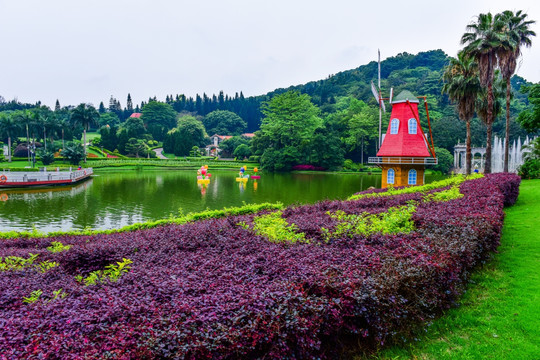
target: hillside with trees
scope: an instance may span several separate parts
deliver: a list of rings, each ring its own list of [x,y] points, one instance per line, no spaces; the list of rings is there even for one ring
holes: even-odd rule
[[[208,141],[200,138],[216,133],[223,135],[239,135],[245,132],[257,132],[268,135],[268,109],[274,97],[289,93],[301,94],[303,99],[310,102],[320,121],[311,134],[311,138],[302,143],[301,156],[292,156],[288,164],[305,162],[328,168],[336,168],[343,157],[358,162],[376,154],[378,135],[378,107],[369,83],[377,78],[377,63],[374,61],[356,68],[331,75],[324,79],[276,90],[261,96],[245,97],[242,92],[229,96],[222,92],[211,96],[205,94],[188,97],[183,94],[167,95],[163,102],[154,97],[134,106],[129,93],[124,107],[112,95],[106,108],[102,101],[96,110],[100,117],[93,116],[91,121],[81,121],[76,110],[82,105],[61,107],[58,101],[53,111],[39,102],[35,104],[24,104],[15,100],[7,101],[0,97],[0,118],[5,124],[2,128],[2,141],[14,140],[16,146],[27,138],[26,125],[29,129],[28,139],[44,139],[69,141],[80,138],[87,131],[99,131],[102,139],[95,139],[95,145],[129,156],[149,156],[154,154],[149,148],[162,141],[167,151],[178,156],[189,156],[195,146],[204,146]],[[426,96],[429,107],[435,145],[451,152],[456,143],[466,141],[466,124],[458,118],[458,111],[443,91],[443,73],[451,58],[440,49],[415,54],[402,53],[381,61],[382,93],[386,97],[392,87],[394,94],[406,89],[418,96]],[[522,128],[516,120],[521,112],[533,108],[529,104],[526,91],[532,84],[517,75],[510,80],[512,95],[510,102],[510,138],[525,137],[528,131],[538,131],[530,127]],[[485,146],[486,128],[475,113],[470,122],[472,146]],[[243,142],[244,147],[238,153],[261,156],[266,137],[261,137],[254,144]],[[505,134],[505,116],[500,111],[493,124],[493,134],[503,138]],[[499,75],[494,87],[501,93],[494,101],[504,109],[505,80]],[[390,108],[387,103],[387,113],[383,115],[383,131],[387,127]],[[425,122],[425,110],[421,109],[421,120]],[[234,154],[234,150],[225,145],[228,154]],[[281,164],[273,169],[288,169]],[[327,148],[325,155],[318,150]]]

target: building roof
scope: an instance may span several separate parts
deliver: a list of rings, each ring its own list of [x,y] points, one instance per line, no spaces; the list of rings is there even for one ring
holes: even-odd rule
[[[228,135],[221,135],[215,134],[211,136],[211,138],[216,137],[217,137],[222,140],[226,140],[231,138],[234,136]]]
[[[396,96],[392,99],[392,104],[401,103],[406,103],[407,99],[411,103],[419,103],[419,101],[411,92],[407,90],[404,90],[401,92]]]
[[[142,113],[132,113],[130,116],[130,118],[140,118],[142,115]]]
[[[396,102],[392,100],[392,110],[387,131],[382,144],[376,156],[391,157],[431,157],[430,153],[420,126],[416,121],[416,134],[409,134],[408,127],[409,119],[419,119],[418,110],[418,101],[414,95],[407,91],[403,91],[397,98],[404,94],[409,100],[411,106],[407,105],[406,100]],[[399,119],[399,125],[397,134],[391,134],[391,125],[393,119]],[[414,103],[411,98],[416,100]]]
[[[233,137],[232,135],[223,135],[215,134],[210,137],[217,137],[223,140],[229,139]],[[253,137],[256,135],[253,133],[244,133],[240,136],[249,137],[247,138]]]

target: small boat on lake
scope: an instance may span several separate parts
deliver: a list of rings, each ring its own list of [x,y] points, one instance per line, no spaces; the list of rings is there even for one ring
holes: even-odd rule
[[[46,168],[39,171],[2,171],[0,174],[0,188],[38,187],[39,186],[67,185],[76,183],[84,180],[90,177],[93,173],[93,169],[91,168],[63,171],[48,171]]]

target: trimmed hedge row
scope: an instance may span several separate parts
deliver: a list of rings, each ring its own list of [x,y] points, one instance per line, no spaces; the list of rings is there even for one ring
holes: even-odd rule
[[[443,310],[451,307],[462,292],[470,271],[486,259],[499,242],[503,218],[503,203],[512,204],[517,199],[520,177],[508,174],[497,174],[463,182],[459,187],[463,197],[448,201],[424,201],[425,193],[413,193],[348,201],[330,201],[284,209],[279,220],[281,228],[300,233],[309,241],[273,242],[253,231],[256,220],[274,210],[249,214],[107,235],[69,236],[11,239],[0,242],[0,257],[36,258],[57,265],[43,272],[30,267],[0,272],[0,358],[38,358],[59,359],[104,358],[244,359],[257,358],[331,358],[340,353],[343,340],[351,338],[367,347],[382,344],[398,336],[406,336],[416,326],[423,326]],[[391,207],[404,206],[415,202],[416,210],[412,215],[415,229],[405,234],[363,236],[353,233],[329,239],[321,229],[334,230],[340,221],[334,214],[381,214]],[[129,260],[131,267],[114,281],[105,279],[90,286],[76,280]],[[64,244],[64,251],[50,252],[52,241]]]

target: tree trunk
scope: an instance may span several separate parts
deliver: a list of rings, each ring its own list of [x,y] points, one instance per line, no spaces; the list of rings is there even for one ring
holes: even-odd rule
[[[510,121],[510,105],[511,87],[510,78],[507,79],[506,100],[506,129],[505,138],[504,167],[503,171],[508,173],[509,153],[509,143]]]
[[[472,158],[471,145],[471,136],[470,119],[467,119],[466,124],[466,133],[467,131],[466,138],[466,175],[472,174],[471,173]]]
[[[8,162],[11,162],[12,161],[11,150],[11,138],[12,137],[8,136]]]
[[[484,173],[488,174],[491,173],[491,164],[492,142],[491,138],[492,136],[493,112],[493,78],[492,76],[488,86],[487,102],[488,102],[486,126],[487,128],[486,155]]]
[[[86,129],[83,129],[83,134],[84,150],[84,163],[86,163],[86,154],[87,156],[86,147]]]
[[[27,141],[26,144],[27,148],[27,152],[29,164],[30,164],[30,149],[29,138],[29,134],[28,123],[26,126]]]

